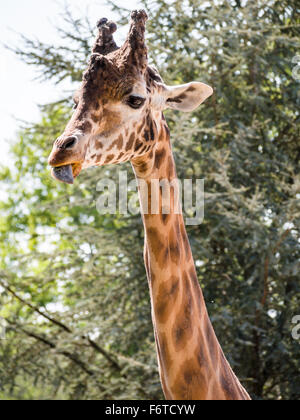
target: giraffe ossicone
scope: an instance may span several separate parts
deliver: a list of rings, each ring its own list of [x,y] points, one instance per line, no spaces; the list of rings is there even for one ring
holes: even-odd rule
[[[72,183],[82,170],[92,166],[100,166],[131,161],[137,180],[151,186],[152,180],[165,180],[176,183],[176,171],[173,157],[169,129],[162,111],[169,108],[185,112],[191,112],[213,94],[213,89],[204,83],[192,82],[179,86],[166,86],[156,69],[148,64],[148,52],[145,40],[145,27],[148,16],[144,10],[132,12],[129,34],[123,46],[118,48],[113,38],[117,25],[102,18],[98,23],[99,33],[80,87],[74,96],[75,110],[63,134],[55,142],[49,160],[53,176],[59,181]],[[163,198],[158,196],[156,214],[145,211],[142,217],[145,230],[145,266],[149,282],[154,330],[162,386],[167,399],[219,400],[246,400],[250,398],[231,369],[223,353],[210,322],[198,280],[189,242],[182,217],[176,210],[176,197],[173,189],[171,193],[170,211],[166,215],[163,209]]]

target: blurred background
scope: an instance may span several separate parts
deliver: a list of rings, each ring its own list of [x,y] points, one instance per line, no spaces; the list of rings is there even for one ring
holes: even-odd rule
[[[1,7],[0,26],[1,135],[0,190],[0,399],[86,400],[91,399],[163,399],[158,375],[147,282],[143,262],[143,230],[140,216],[100,215],[96,211],[97,183],[103,176],[118,179],[119,170],[131,170],[130,165],[92,169],[82,173],[73,187],[59,184],[51,179],[47,159],[53,142],[61,133],[72,112],[72,94],[80,84],[96,33],[95,26],[98,19],[105,16],[118,22],[117,44],[125,40],[131,9],[146,8],[150,18],[146,29],[151,62],[158,67],[166,83],[177,84],[198,80],[214,86],[215,95],[191,115],[168,111],[166,115],[171,131],[179,178],[205,179],[205,219],[203,225],[188,228],[199,279],[218,338],[233,368],[254,399],[288,400],[300,398],[300,338],[293,334],[295,316],[300,315],[300,177],[299,170],[300,148],[299,137],[300,73],[296,58],[300,50],[299,4],[291,0],[213,0],[152,0],[119,2],[88,0],[70,0],[66,3],[12,0]]]

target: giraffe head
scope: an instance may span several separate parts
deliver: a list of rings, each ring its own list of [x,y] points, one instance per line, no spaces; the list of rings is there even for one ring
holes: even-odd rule
[[[49,160],[53,177],[63,182],[72,183],[82,170],[88,167],[125,162],[144,155],[154,148],[160,127],[163,120],[163,111],[167,108],[171,108],[184,111],[192,111],[214,92],[210,87],[202,83],[194,82],[174,87],[166,86],[155,68],[148,65],[147,48],[145,42],[145,27],[148,16],[144,10],[132,12],[130,30],[124,45],[119,49],[114,41],[113,34],[117,28],[116,24],[104,18],[98,22],[99,35],[93,48],[92,54],[80,88],[74,95],[75,110],[63,134],[55,142]]]

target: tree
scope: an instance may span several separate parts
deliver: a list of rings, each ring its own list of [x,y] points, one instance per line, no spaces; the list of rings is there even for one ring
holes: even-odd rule
[[[204,224],[188,228],[200,281],[217,335],[234,369],[254,399],[300,399],[299,367],[300,343],[292,338],[292,319],[299,311],[300,204],[299,145],[299,81],[293,77],[293,59],[299,48],[299,20],[294,2],[269,0],[240,2],[218,0],[214,4],[199,0],[171,1],[157,0],[150,2],[144,0],[145,8],[149,11],[148,40],[151,58],[169,84],[200,80],[214,86],[215,96],[191,116],[168,111],[167,116],[172,134],[179,178],[205,178],[206,203]],[[1,315],[8,323],[6,340],[0,342],[0,370],[2,397],[21,398],[103,399],[161,398],[150,315],[149,293],[142,261],[143,231],[139,216],[99,215],[95,208],[97,181],[104,176],[117,177],[120,167],[110,167],[84,172],[74,187],[59,185],[50,179],[46,161],[52,142],[62,131],[71,111],[71,99],[43,107],[41,124],[23,129],[14,146],[15,172],[2,168],[1,182],[9,191],[8,201],[1,203]],[[80,81],[92,40],[90,26],[67,15],[64,30],[64,50],[25,39],[22,47],[16,51],[22,59],[56,82],[70,76],[75,86]],[[127,22],[129,12],[111,3],[120,14],[120,24]]]

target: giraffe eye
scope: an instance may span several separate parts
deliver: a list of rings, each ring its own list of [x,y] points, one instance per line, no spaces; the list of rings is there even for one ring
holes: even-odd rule
[[[73,101],[75,102],[74,103],[73,110],[76,110],[78,106],[78,102]]]
[[[147,99],[139,96],[132,95],[130,96],[129,96],[127,100],[127,104],[132,108],[134,109],[138,109],[142,107],[144,104],[146,100]]]

